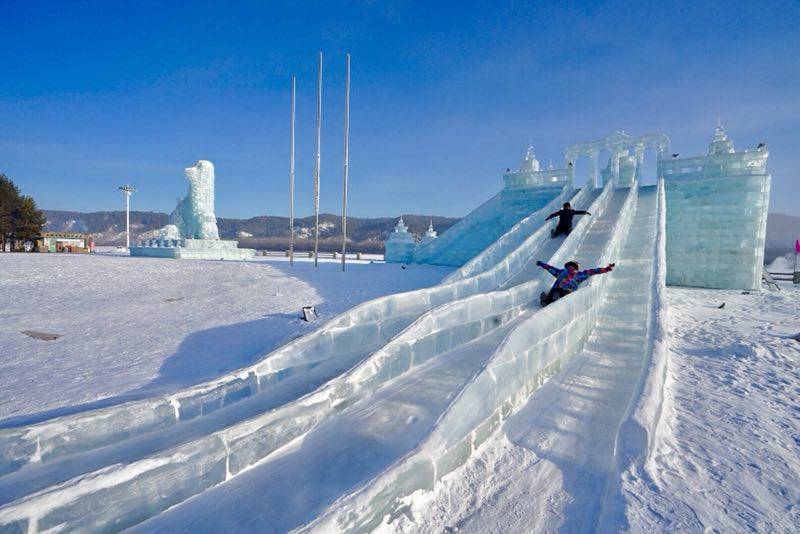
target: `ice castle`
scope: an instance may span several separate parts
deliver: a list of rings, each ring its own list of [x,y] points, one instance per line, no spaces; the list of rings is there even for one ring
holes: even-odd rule
[[[391,262],[412,262],[461,267],[488,247],[514,226],[561,195],[567,198],[575,191],[574,168],[578,160],[588,158],[590,165],[590,179],[586,186],[599,187],[613,181],[615,187],[629,187],[635,183],[641,184],[644,157],[648,150],[656,154],[658,180],[663,180],[666,193],[666,219],[667,283],[673,285],[718,288],[758,289],[761,280],[771,177],[765,169],[769,151],[763,143],[751,150],[737,151],[719,124],[706,154],[686,159],[670,153],[670,140],[665,134],[649,134],[636,137],[617,131],[599,140],[571,145],[565,151],[566,167],[541,169],[532,146],[528,148],[517,171],[508,170],[503,176],[504,188],[438,237],[428,235],[418,243],[401,220],[386,242],[386,261]],[[600,153],[608,153],[608,163],[602,171],[598,168]]]

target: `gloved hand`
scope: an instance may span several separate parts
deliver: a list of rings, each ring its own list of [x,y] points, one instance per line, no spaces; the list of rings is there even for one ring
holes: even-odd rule
[[[608,271],[613,271],[613,270],[615,267],[615,263],[612,263],[607,266]]]
[[[543,262],[542,262],[538,260],[536,261],[536,265],[541,267],[542,265],[543,267]]]

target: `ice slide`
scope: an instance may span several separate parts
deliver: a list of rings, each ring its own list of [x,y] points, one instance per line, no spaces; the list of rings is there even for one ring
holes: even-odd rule
[[[131,477],[139,489],[136,493],[146,493],[152,480],[178,480],[180,472],[192,465],[199,467],[204,461],[213,466],[215,454],[225,457],[224,479],[259,459],[238,455],[237,448],[245,449],[252,446],[254,438],[266,441],[255,446],[272,447],[270,440],[287,442],[287,437],[298,435],[317,424],[330,413],[318,409],[322,405],[335,411],[355,400],[352,391],[362,390],[362,394],[384,381],[402,372],[410,363],[403,355],[411,347],[413,351],[420,351],[436,332],[421,335],[434,323],[430,318],[423,318],[414,330],[396,340],[392,346],[381,351],[321,394],[321,404],[313,406],[313,398],[306,397],[287,410],[268,413],[256,422],[251,421],[220,431],[214,437],[209,431],[263,410],[280,404],[280,397],[291,394],[291,389],[281,392],[280,384],[269,391],[274,398],[259,395],[174,428],[134,437],[115,447],[104,447],[97,452],[68,456],[63,463],[48,471],[45,464],[41,464],[39,472],[35,469],[3,477],[1,495],[16,498],[14,488],[26,487],[35,478],[40,484],[50,476],[59,476],[65,479],[70,467],[82,463],[96,467],[110,465],[115,461],[124,461],[129,457],[141,457],[143,452],[151,455],[146,459],[119,469],[112,465],[109,469],[114,472],[99,471],[80,478],[78,483],[66,489],[82,496],[66,508],[80,511],[83,499],[93,500],[97,488],[86,480]],[[448,331],[454,345],[461,339],[471,339],[482,332],[494,329],[515,312],[514,307],[520,305],[506,295],[495,303],[506,311],[500,314],[478,308],[484,317],[470,322],[459,316],[450,317],[453,327]],[[156,445],[163,446],[187,436],[198,439],[166,453],[174,456],[170,459],[156,459],[152,453]],[[14,503],[0,512],[0,520],[14,509],[20,522],[25,515],[26,503],[41,502],[34,497],[18,505]],[[200,490],[206,485],[221,482],[209,473],[203,481],[192,480],[195,489],[181,487],[179,494]],[[513,263],[505,257],[499,272],[489,271],[480,276],[501,280]],[[524,241],[552,243],[546,236],[547,228],[542,228]],[[596,196],[596,192],[587,190],[576,195],[575,204],[580,205]],[[55,496],[64,493],[65,487],[56,487],[46,491],[49,495],[47,502],[59,501]],[[121,509],[106,511],[106,518],[125,514],[125,505],[120,503]],[[582,232],[576,227],[576,232],[565,241],[576,240]],[[42,513],[41,505],[26,509]],[[598,211],[597,204],[600,198],[591,204],[593,211]],[[487,300],[476,294],[479,304]],[[529,290],[524,299],[530,300],[531,295]],[[179,457],[185,459],[186,463],[174,460]],[[148,490],[157,491],[157,483]],[[170,505],[171,501],[166,500],[159,504]],[[143,512],[139,505],[139,513],[150,513],[154,510]],[[608,199],[610,189],[603,192]],[[519,253],[518,247],[511,255]]]
[[[244,529],[282,531],[299,527],[312,520],[350,489],[378,477],[422,441],[430,438],[431,432],[448,412],[454,399],[458,399],[483,372],[511,332],[537,315],[538,309],[525,306],[510,319],[471,342],[452,347],[452,339],[462,333],[445,328],[432,332],[434,339],[419,346],[410,345],[411,355],[398,354],[396,358],[409,357],[413,363],[393,380],[385,380],[382,387],[366,395],[349,396],[354,402],[345,401],[347,407],[265,458],[262,462],[223,486],[218,486],[140,525],[141,531],[168,531],[200,528],[225,529],[234,527],[228,518]],[[608,207],[580,236],[576,235],[565,256],[594,262],[599,260],[605,245],[613,243],[612,236],[624,232],[624,228],[614,222],[632,197],[630,190],[620,189],[605,197]],[[448,305],[448,311],[463,323],[469,312],[480,313],[483,304],[477,296]],[[521,292],[527,289],[519,288],[495,293],[499,299],[513,291]],[[259,506],[263,513],[248,515],[243,511]],[[213,510],[241,510],[225,517]],[[535,280],[530,283],[540,288],[544,284]],[[439,320],[444,324],[450,317],[442,316]]]
[[[0,430],[0,476],[18,469],[31,462],[38,463],[165,428],[212,412],[280,384],[287,390],[286,381],[298,387],[298,375],[309,376],[308,388],[297,393],[308,392],[323,381],[344,371],[384,344],[426,311],[450,301],[493,289],[528,260],[545,241],[542,221],[546,214],[571,197],[575,203],[589,202],[594,192],[585,188],[576,194],[565,189],[541,209],[518,223],[499,241],[515,243],[516,249],[491,247],[481,254],[483,264],[494,268],[433,287],[384,297],[364,303],[335,318],[319,329],[274,351],[255,364],[223,377],[171,394],[61,418],[21,428]]]
[[[423,377],[430,382],[430,389],[442,404],[459,391],[462,384],[456,380],[449,389],[443,386],[457,374],[452,369],[462,369],[462,380],[471,377],[503,339],[505,324],[543,288],[543,280],[535,280],[506,291],[477,295],[442,307],[437,313],[422,319],[357,367],[317,391],[283,407],[130,463],[111,465],[17,500],[0,510],[0,523],[36,524],[38,528],[87,526],[92,529],[117,529],[132,525],[224,481],[238,482],[234,475],[260,470],[259,465],[280,466],[271,461],[285,455],[295,444],[310,443],[327,428],[335,435],[345,433],[346,424],[328,423],[359,408],[371,412],[376,391],[391,379],[396,378],[387,388]],[[563,257],[582,257],[581,250],[596,251],[613,227],[602,215],[592,225],[588,238],[583,239],[587,223],[583,221],[564,242]],[[607,188],[592,205],[592,210],[615,219],[628,192]],[[447,361],[446,354],[454,349],[451,371],[424,373],[425,363]],[[336,486],[324,484],[331,479],[322,475],[314,488],[323,490],[324,495],[312,495],[324,505],[336,494],[325,493]],[[298,515],[315,509],[303,503],[279,516],[297,521]],[[409,417],[408,421],[429,422],[421,413]],[[309,457],[300,462],[305,466],[321,465]],[[352,465],[339,463],[339,468],[353,474]],[[353,429],[366,428],[362,421],[353,424]],[[464,353],[472,353],[474,357],[461,361]],[[394,408],[383,415],[403,412]],[[114,503],[104,509],[97,503]],[[460,349],[464,342],[479,340]],[[389,453],[384,457],[391,459],[399,456]],[[347,484],[359,481],[344,479]],[[300,498],[292,500],[296,506]]]
[[[25,428],[1,431],[6,474],[26,465],[26,460],[32,463],[26,471],[0,478],[0,502],[8,502],[24,495],[26,490],[45,487],[48,483],[60,482],[81,472],[81,466],[87,469],[99,468],[195,438],[280,405],[349,368],[358,358],[349,358],[339,353],[337,358],[308,362],[305,369],[298,367],[280,369],[278,379],[265,384],[258,399],[250,399],[252,391],[243,390],[253,373],[247,371],[187,390],[168,397],[130,403],[120,406],[62,418]],[[389,315],[396,315],[403,298],[422,293],[427,298],[407,322],[436,303],[437,292],[441,300],[491,289],[534,256],[543,257],[536,252],[544,245],[553,246],[544,226],[530,234],[547,213],[571,197],[575,205],[589,207],[599,192],[586,188],[572,198],[572,191],[565,191],[542,209],[522,221],[482,255],[498,258],[500,264],[471,278],[420,291],[378,299],[395,305],[388,307]],[[242,400],[248,401],[230,410],[230,404]],[[223,404],[228,408],[224,413],[213,413]],[[306,381],[299,389],[297,380],[301,375]],[[193,421],[202,413],[203,421]],[[101,452],[95,453],[91,449],[101,447]],[[351,316],[346,318],[353,322],[358,321]]]
[[[462,465],[494,434],[496,439],[486,444],[489,461],[472,466],[469,476],[505,490],[502,501],[492,501],[492,506],[471,510],[469,517],[451,518],[459,527],[469,531],[528,530],[536,524],[541,530],[586,531],[618,531],[624,529],[624,511],[618,485],[621,472],[633,456],[642,456],[647,448],[647,432],[652,432],[659,377],[653,357],[664,337],[664,299],[665,263],[663,194],[658,194],[655,187],[640,188],[635,202],[628,205],[621,216],[626,231],[617,232],[603,255],[603,261],[616,257],[619,265],[612,276],[592,280],[590,286],[538,313],[510,333],[490,361],[450,405],[422,443],[387,470],[329,508],[327,512],[309,526],[308,530],[367,531],[403,513],[403,499],[417,490],[431,490],[435,482]],[[496,429],[500,426],[513,445],[534,451],[540,459],[522,467],[497,445]],[[555,378],[543,384],[545,378],[560,369]]]

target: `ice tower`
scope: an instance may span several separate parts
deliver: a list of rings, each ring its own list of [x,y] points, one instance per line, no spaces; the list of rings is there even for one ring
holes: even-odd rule
[[[416,245],[416,241],[411,233],[410,233],[401,216],[396,226],[393,231],[389,236],[385,244],[385,257],[387,262],[398,263],[409,263],[413,260],[413,256]]]
[[[564,187],[573,188],[573,167],[569,165],[561,169],[554,169],[550,167],[541,171],[539,162],[535,156],[533,146],[529,145],[518,171],[509,171],[504,174],[504,188],[501,194],[504,219],[508,227],[535,211],[541,208],[562,191]]]
[[[667,259],[667,284],[716,288],[757,289],[761,281],[771,178],[765,169],[769,151],[763,143],[753,150],[735,151],[733,143],[726,135],[723,127],[719,125],[709,146],[708,154],[690,158],[675,158],[659,162],[659,175],[664,177],[666,189]]]

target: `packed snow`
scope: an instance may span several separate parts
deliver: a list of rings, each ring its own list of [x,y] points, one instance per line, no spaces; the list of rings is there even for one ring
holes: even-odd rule
[[[691,532],[800,531],[800,368],[800,290],[786,283],[780,292],[749,292],[668,288],[670,335],[664,402],[653,454],[644,473],[630,468],[622,476],[626,528],[633,532]],[[562,441],[593,448],[576,422],[589,404],[562,405],[564,385],[559,378],[570,373],[568,368],[533,395],[531,404],[510,420],[461,468],[442,479],[431,492],[419,491],[407,500],[407,512],[385,530],[408,532],[547,532],[564,529],[594,511],[576,507],[590,479],[568,484],[590,459],[572,461],[554,454]],[[584,403],[599,393],[586,388]],[[549,425],[530,426],[536,420]]]
[[[285,342],[307,332],[364,300],[435,284],[452,269],[432,266],[402,266],[350,261],[344,274],[339,263],[321,261],[317,271],[306,257],[291,267],[285,259],[261,258],[249,262],[183,261],[130,257],[117,254],[0,254],[0,294],[4,295],[0,316],[0,418],[4,427],[176,390],[213,378],[257,360]],[[320,317],[314,324],[301,320],[301,306],[314,305]],[[61,335],[57,340],[45,341],[26,335],[22,331]]]

